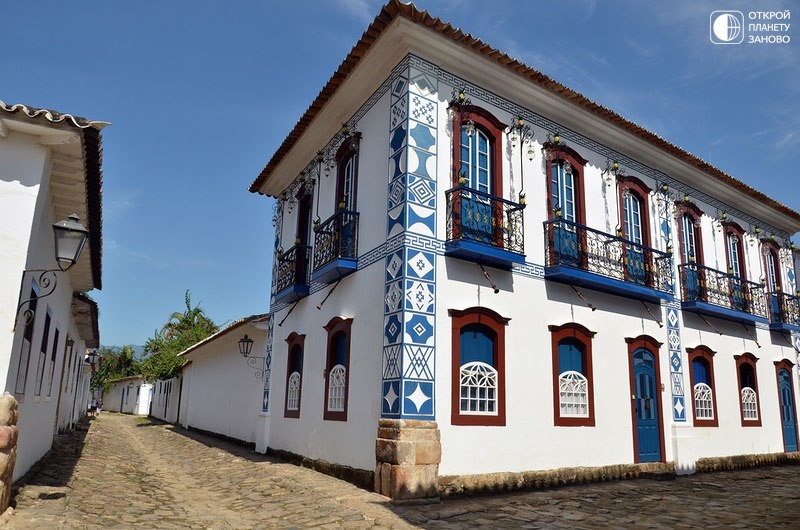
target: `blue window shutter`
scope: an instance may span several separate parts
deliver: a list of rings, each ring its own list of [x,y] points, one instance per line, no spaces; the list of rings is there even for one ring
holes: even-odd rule
[[[585,375],[584,371],[583,354],[583,347],[581,343],[577,341],[567,339],[560,342],[558,346],[558,360],[559,364],[558,369],[559,374],[569,371],[575,371]]]
[[[471,324],[461,328],[460,337],[460,364],[463,365],[470,362],[479,361],[495,367],[494,356],[494,333],[488,328],[480,324]]]
[[[708,370],[705,361],[702,359],[694,359],[692,363],[692,368],[694,376],[694,380],[695,384],[702,383],[709,384],[708,377]]]
[[[335,356],[333,365],[345,365],[347,350],[346,340],[347,338],[345,333],[339,333],[335,336],[334,340]]]

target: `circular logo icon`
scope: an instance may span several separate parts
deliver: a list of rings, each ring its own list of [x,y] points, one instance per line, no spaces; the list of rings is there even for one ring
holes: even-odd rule
[[[716,38],[722,42],[731,42],[736,40],[741,36],[742,28],[739,19],[730,13],[724,13],[717,16],[712,23],[712,30]]]

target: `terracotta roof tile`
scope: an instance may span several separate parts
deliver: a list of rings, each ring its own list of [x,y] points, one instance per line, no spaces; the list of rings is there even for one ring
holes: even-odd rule
[[[616,126],[650,143],[660,149],[734,188],[755,198],[793,220],[800,222],[800,213],[795,211],[677,146],[590,99],[500,51],[424,11],[418,10],[414,4],[406,4],[396,0],[390,0],[381,11],[302,117],[249,188],[251,192],[258,192],[281,160],[285,157],[320,110],[336,91],[377,39],[395,18],[402,17],[424,26],[488,58],[528,79],[535,84],[591,112]]]

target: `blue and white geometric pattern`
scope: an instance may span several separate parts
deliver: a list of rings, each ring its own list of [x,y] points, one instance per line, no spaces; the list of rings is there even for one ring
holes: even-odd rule
[[[440,244],[436,237],[437,187],[437,143],[436,128],[438,120],[437,79],[423,72],[410,69],[392,82],[389,127],[390,152],[388,159],[387,242],[385,271],[384,341],[382,371],[381,417],[435,420],[435,370],[436,298],[435,271]],[[389,250],[389,241],[400,241],[398,245]]]
[[[266,345],[264,367],[264,385],[262,401],[262,412],[269,412],[270,391],[271,377],[271,364],[272,354],[274,314],[269,315],[268,325]]]
[[[675,422],[686,422],[684,378],[681,351],[680,324],[680,312],[678,307],[668,303],[666,307],[667,335],[667,340],[669,352],[671,387],[673,418]]]

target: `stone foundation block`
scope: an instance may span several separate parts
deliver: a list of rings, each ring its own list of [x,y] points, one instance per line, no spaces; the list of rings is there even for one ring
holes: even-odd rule
[[[389,497],[395,502],[409,502],[431,500],[438,501],[438,465],[441,460],[441,446],[438,425],[433,421],[410,420],[393,420],[381,419],[379,423],[376,450],[375,491]]]
[[[14,426],[0,426],[0,451],[4,451],[8,449],[16,446],[18,437],[18,427]]]

